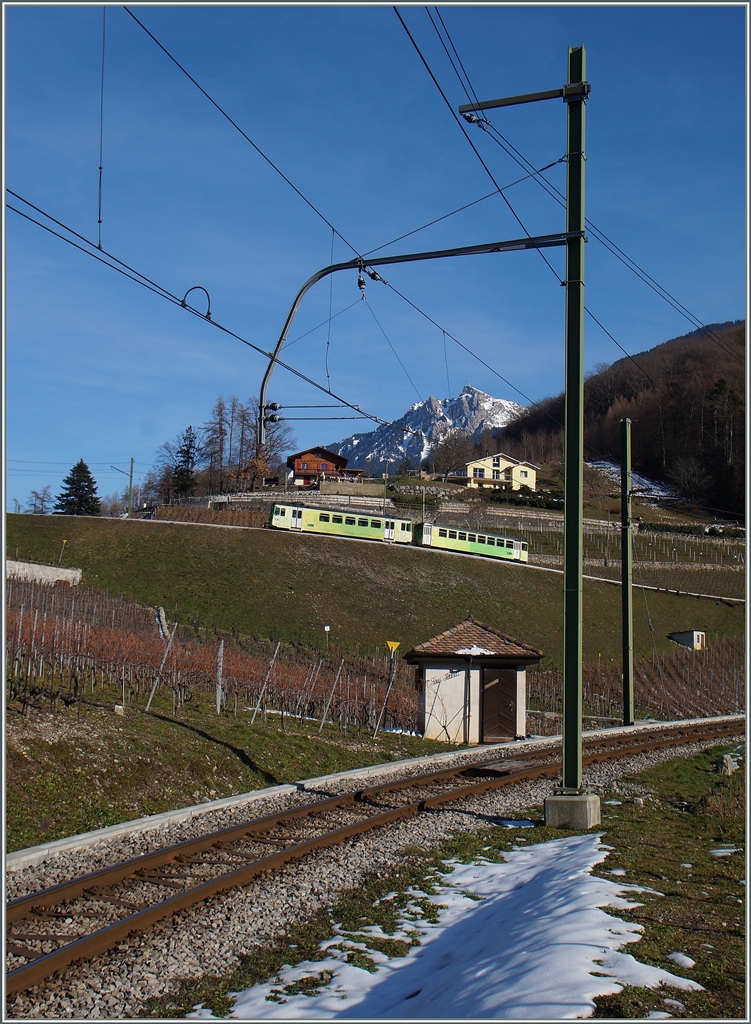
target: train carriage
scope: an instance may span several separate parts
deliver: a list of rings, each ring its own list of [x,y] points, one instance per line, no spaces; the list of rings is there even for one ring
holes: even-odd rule
[[[422,546],[477,555],[510,561],[528,563],[528,544],[518,539],[505,537],[491,533],[444,527],[429,523],[415,525],[415,543]]]
[[[393,543],[411,544],[413,540],[413,527],[411,521],[372,513],[288,504],[274,504],[269,525],[275,528],[293,531],[355,538]]]

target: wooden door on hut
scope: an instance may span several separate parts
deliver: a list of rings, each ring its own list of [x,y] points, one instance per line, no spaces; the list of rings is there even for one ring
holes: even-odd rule
[[[486,743],[514,737],[516,733],[516,669],[488,668],[482,670],[482,742]]]

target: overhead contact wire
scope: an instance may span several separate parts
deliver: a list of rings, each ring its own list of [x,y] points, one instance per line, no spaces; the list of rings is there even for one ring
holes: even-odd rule
[[[239,125],[200,84],[172,54],[136,16],[126,5],[124,9],[143,30],[176,66],[210,102],[217,110],[242,136],[267,163],[294,191],[306,204],[357,256],[361,255],[358,251],[335,227],[328,219],[302,192],[248,135]]]
[[[101,227],[102,223],[102,200],[103,178],[103,119],[104,97],[105,65],[106,23],[106,6],[103,6],[102,37],[101,73],[100,94],[100,122],[98,182],[98,248],[102,249]]]
[[[272,353],[267,351],[226,327],[213,318],[208,319],[205,313],[185,303],[167,289],[153,282],[147,277],[103,250],[103,254],[116,261],[120,266],[115,265],[93,251],[87,249],[8,203],[7,208],[80,251],[138,284],[162,298],[186,310],[198,318],[237,340],[259,354],[269,359],[274,358]],[[347,400],[280,359],[276,359],[275,363],[313,387],[343,403],[347,407],[379,425],[392,426],[408,435],[421,433],[380,418],[374,414],[363,411],[360,406]],[[49,219],[85,242],[95,250],[98,248],[95,243],[82,236],[51,216]],[[37,207],[27,204],[46,217],[45,213]]]

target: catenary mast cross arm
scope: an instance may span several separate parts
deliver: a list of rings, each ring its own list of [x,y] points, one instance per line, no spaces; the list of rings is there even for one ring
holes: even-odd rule
[[[447,249],[379,257],[366,260],[358,257],[345,262],[330,265],[316,272],[302,286],[295,297],[262,380],[259,398],[258,441],[260,446],[265,443],[265,415],[268,384],[303,298],[314,285],[324,278],[339,271],[356,269],[361,271],[378,266],[462,256],[544,248],[567,245],[570,241],[570,233],[563,232],[548,235],[493,242]],[[577,232],[576,237],[584,237],[583,232]],[[381,279],[375,274],[374,280]]]
[[[460,105],[458,109],[460,114],[507,106],[556,98],[561,98],[566,102],[574,100],[583,100],[587,98],[591,90],[590,84],[586,82],[580,82],[566,85],[558,89],[526,94],[474,103]]]

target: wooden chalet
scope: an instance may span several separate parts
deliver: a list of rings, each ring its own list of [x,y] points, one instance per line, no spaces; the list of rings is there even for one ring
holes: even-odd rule
[[[297,487],[314,487],[324,480],[339,480],[351,482],[359,481],[364,471],[360,469],[347,469],[347,459],[322,447],[316,447],[290,455],[287,460],[287,467],[291,472],[293,485]]]

